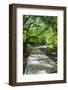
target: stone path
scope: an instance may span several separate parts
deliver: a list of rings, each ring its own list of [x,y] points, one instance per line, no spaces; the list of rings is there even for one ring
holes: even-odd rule
[[[33,48],[28,58],[27,62],[26,71],[25,69],[25,74],[41,74],[52,73],[56,73],[57,71],[57,64],[51,59],[41,51],[40,50],[38,47],[34,47],[36,48]]]

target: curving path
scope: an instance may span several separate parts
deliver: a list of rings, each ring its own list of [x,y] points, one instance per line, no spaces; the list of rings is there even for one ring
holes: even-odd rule
[[[40,51],[39,47],[34,47],[30,53],[30,54],[27,60],[27,64],[25,72],[25,74],[41,74],[52,73],[56,73],[57,71],[57,66],[56,62],[55,62],[46,55],[41,51]]]

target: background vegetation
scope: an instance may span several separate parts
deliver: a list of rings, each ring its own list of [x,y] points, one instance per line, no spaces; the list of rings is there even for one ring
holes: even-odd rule
[[[47,46],[48,50],[56,50],[57,48],[57,17],[55,16],[38,16],[24,15],[23,18],[23,34],[24,42],[23,40],[24,44],[24,49],[28,49],[26,48],[30,47],[43,46],[41,45]]]

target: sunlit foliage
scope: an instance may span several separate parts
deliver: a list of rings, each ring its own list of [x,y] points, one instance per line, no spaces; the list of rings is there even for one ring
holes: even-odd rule
[[[56,49],[57,47],[57,17],[55,16],[37,16],[33,15],[35,16],[31,15],[24,15],[23,18],[23,42],[25,47],[28,48],[26,47],[31,47],[43,45],[47,46],[47,48]]]

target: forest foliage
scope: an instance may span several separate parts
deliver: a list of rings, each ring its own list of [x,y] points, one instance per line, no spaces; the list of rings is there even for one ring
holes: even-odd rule
[[[23,18],[23,42],[25,47],[28,48],[26,47],[30,47],[43,46],[41,45],[47,46],[48,49],[52,48],[50,49],[56,49],[57,47],[57,16],[42,16],[28,15],[24,15]]]

